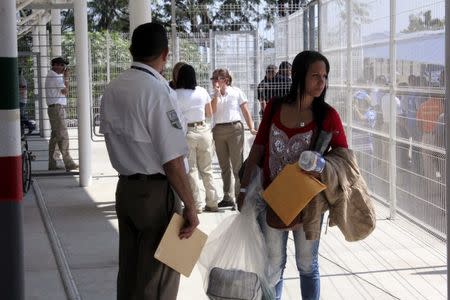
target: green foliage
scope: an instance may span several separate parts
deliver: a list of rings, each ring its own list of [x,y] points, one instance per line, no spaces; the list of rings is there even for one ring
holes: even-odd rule
[[[437,30],[444,29],[445,23],[445,19],[432,18],[430,9],[425,12],[420,12],[416,14],[411,14],[409,17],[409,24],[407,28],[401,32],[407,33],[423,31],[430,30]]]

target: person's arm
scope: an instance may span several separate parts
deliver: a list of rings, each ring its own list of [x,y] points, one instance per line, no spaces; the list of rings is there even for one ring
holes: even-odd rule
[[[257,133],[257,132],[254,127],[254,123],[250,113],[248,109],[247,102],[245,102],[240,105],[240,107],[242,112],[248,127],[249,127],[251,134],[256,135]]]
[[[64,87],[61,89],[61,93],[66,96],[67,96],[69,88],[68,73],[67,67],[64,71],[63,76],[64,83]]]
[[[205,106],[205,114],[206,118],[211,118],[213,114],[212,106],[210,102],[208,103],[206,103]]]
[[[169,161],[163,165],[164,170],[170,184],[179,196],[181,200],[184,204],[183,216],[185,220],[185,224],[180,231],[179,236],[181,239],[185,238],[189,238],[192,234],[195,228],[198,226],[199,222],[194,202],[193,194],[191,190],[185,170],[184,162],[182,157],[178,157],[174,159]]]
[[[238,210],[240,211],[243,205],[243,203],[246,193],[246,189],[249,184],[251,179],[251,175],[252,175],[255,169],[261,162],[263,158],[264,154],[264,145],[253,144],[248,157],[246,163],[243,176],[240,185],[240,192],[238,196],[237,201]]]
[[[217,112],[217,107],[218,99],[220,95],[220,90],[219,86],[215,86],[214,89],[214,93],[212,97],[211,98],[211,104],[212,112],[213,114]]]

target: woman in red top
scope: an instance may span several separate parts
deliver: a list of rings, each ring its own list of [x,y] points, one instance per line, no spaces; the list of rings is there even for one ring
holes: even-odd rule
[[[257,165],[263,166],[264,188],[268,186],[271,182],[287,164],[296,163],[303,151],[311,149],[312,139],[322,130],[332,133],[330,147],[348,147],[342,123],[336,110],[329,105],[325,101],[329,69],[329,63],[325,56],[315,51],[303,51],[294,58],[292,69],[293,81],[288,95],[282,98],[275,98],[270,101],[265,109],[263,118],[249,156],[244,174],[238,199],[238,208],[242,206],[246,191],[245,187],[249,184],[251,175]],[[292,228],[295,247],[297,267],[299,271],[302,299],[320,299],[320,279],[318,263],[318,254],[319,240],[307,240],[301,224]],[[283,272],[285,268],[287,243],[289,231],[270,227],[266,222],[266,213],[262,213],[259,220],[268,248],[271,267],[269,278],[275,287],[277,299],[281,299],[281,295],[283,283]],[[319,177],[319,174],[309,172],[315,177]]]

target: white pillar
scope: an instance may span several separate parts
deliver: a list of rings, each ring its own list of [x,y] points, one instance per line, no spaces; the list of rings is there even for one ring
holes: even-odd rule
[[[91,162],[90,113],[90,103],[89,66],[88,37],[87,14],[87,7],[86,0],[74,0],[75,37],[76,74],[77,87],[78,128],[79,156],[80,186],[85,187],[89,185],[92,179]]]
[[[40,83],[42,99],[40,115],[42,120],[41,136],[46,137],[50,137],[50,124],[47,110],[47,106],[45,92],[45,81],[49,68],[48,45],[48,37],[46,27],[48,20],[45,16],[39,19],[38,25],[39,29],[38,28],[40,55],[40,60],[41,70],[40,68],[41,76],[41,85]]]
[[[34,97],[35,101],[35,120],[41,120],[40,116],[40,112],[42,101],[42,89],[40,89],[40,81],[39,67],[38,69],[39,63],[37,57],[33,54],[33,79],[34,83],[33,85],[34,87],[33,94],[38,97]],[[39,53],[39,30],[37,26],[33,26],[32,31],[32,53]],[[42,136],[44,135],[40,130],[42,125],[40,121],[35,124],[37,125],[36,129],[40,131]]]
[[[51,12],[51,49],[52,57],[57,57],[62,55],[61,38],[61,21],[60,10],[58,9],[52,9]]]
[[[130,32],[130,38],[131,40],[131,35],[134,29],[138,26],[145,23],[150,22],[151,22],[152,18],[151,17],[151,13],[150,0],[130,0],[129,3],[129,10]]]

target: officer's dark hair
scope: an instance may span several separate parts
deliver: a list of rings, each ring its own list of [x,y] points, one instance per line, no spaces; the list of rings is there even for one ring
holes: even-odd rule
[[[168,40],[167,33],[165,29],[161,24],[154,22],[142,24],[135,28],[132,35],[131,44],[129,49],[134,61],[141,62],[152,61],[159,57],[168,47]]]
[[[309,50],[298,53],[294,60],[292,66],[292,84],[289,93],[283,100],[286,103],[292,103],[296,101],[298,96],[302,97],[305,93],[305,83],[308,70],[312,64],[318,61],[322,61],[325,63],[327,75],[331,69],[329,63],[326,57],[317,51],[307,51]],[[327,84],[326,84],[323,91],[319,97],[315,97],[312,104],[313,117],[320,130],[322,127],[322,123],[326,116],[330,107],[325,101],[326,92],[327,90]]]
[[[176,88],[179,89],[188,89],[195,90],[195,89],[197,85],[195,69],[190,65],[189,64],[185,64],[179,70],[176,82]]]

